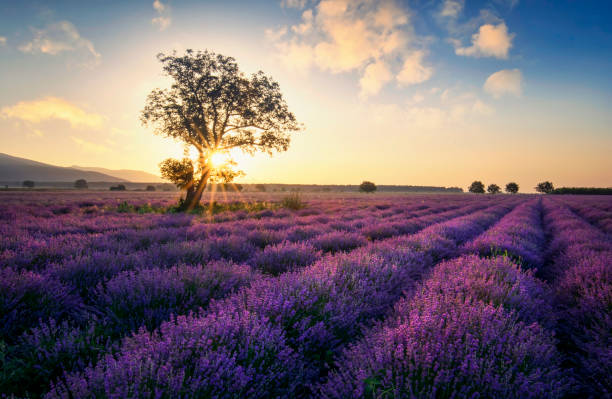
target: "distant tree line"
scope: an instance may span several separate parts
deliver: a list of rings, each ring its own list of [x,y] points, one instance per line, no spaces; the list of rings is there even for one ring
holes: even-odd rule
[[[469,193],[484,194],[485,192],[485,185],[480,181],[474,181],[468,188]],[[513,194],[517,194],[519,190],[519,186],[516,182],[511,182],[506,184],[505,189],[506,193]],[[487,187],[486,191],[490,194],[497,194],[501,192],[501,187],[494,183],[492,183]]]
[[[566,194],[587,195],[612,195],[612,188],[606,188],[584,187],[563,187],[555,189],[550,193],[555,194]]]

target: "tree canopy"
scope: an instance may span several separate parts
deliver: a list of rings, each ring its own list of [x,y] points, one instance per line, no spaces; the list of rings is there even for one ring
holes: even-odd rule
[[[553,184],[549,181],[544,181],[546,182],[542,182],[538,183],[535,189],[537,192],[542,193],[549,194],[553,192],[554,188]]]
[[[519,186],[517,183],[513,182],[509,182],[505,187],[505,191],[508,193],[515,194],[519,191]]]
[[[238,149],[245,153],[252,154],[259,151],[270,154],[288,149],[290,142],[290,133],[302,129],[293,114],[289,110],[278,83],[261,71],[248,76],[241,72],[234,58],[211,52],[187,50],[184,55],[170,54],[159,54],[158,58],[163,65],[163,72],[174,81],[170,88],[153,90],[148,96],[140,119],[145,126],[152,126],[156,134],[178,140],[197,151],[198,158],[194,165],[191,159],[175,160],[165,160],[160,166],[163,176],[187,191],[186,204],[191,207],[198,203],[210,178],[227,183],[242,172],[233,171],[231,162],[218,170],[210,162],[211,155],[218,153],[226,153],[233,149]]]
[[[485,192],[484,185],[481,181],[475,181],[468,187],[469,192],[474,193],[478,193],[480,194]]]
[[[495,184],[490,184],[487,188],[487,192],[491,194],[497,194],[501,192],[501,190],[499,186]]]
[[[360,184],[359,189],[359,190],[363,192],[370,193],[375,192],[377,189],[376,185],[372,182],[368,181],[364,181]]]

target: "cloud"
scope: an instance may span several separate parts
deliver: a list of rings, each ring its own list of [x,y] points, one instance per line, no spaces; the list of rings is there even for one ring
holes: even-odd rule
[[[445,0],[443,4],[442,8],[440,12],[440,16],[450,18],[457,18],[463,9],[464,5],[463,0]]]
[[[427,132],[443,129],[451,131],[463,126],[473,126],[474,121],[491,115],[495,112],[494,108],[479,99],[477,95],[471,92],[457,93],[446,91],[445,100],[441,99],[437,90],[430,89],[426,91],[420,91],[410,98],[403,104],[376,104],[368,105],[365,111],[372,116],[372,121],[377,124],[377,128],[386,129],[388,125],[395,126],[399,125],[411,131]]]
[[[514,69],[510,70],[501,70],[490,75],[487,79],[484,85],[484,90],[495,98],[499,98],[507,94],[509,95],[520,96],[522,92],[522,75],[519,69]]]
[[[34,36],[32,40],[21,45],[18,48],[21,52],[34,54],[39,53],[51,55],[57,55],[61,53],[69,52],[77,53],[84,61],[80,65],[92,67],[100,64],[101,56],[96,50],[92,42],[82,37],[74,25],[68,21],[62,21],[53,23],[40,30],[31,28]]]
[[[306,6],[307,0],[281,0],[281,7],[286,8],[293,8],[302,9]]]
[[[82,139],[82,138],[71,136],[70,139],[84,150],[89,152],[100,153],[106,153],[110,151],[110,148],[106,147],[106,146]]]
[[[3,36],[0,36],[0,47],[4,46],[5,44],[6,46],[7,38]]]
[[[0,111],[0,117],[16,119],[32,123],[38,123],[49,120],[60,120],[68,122],[74,128],[88,128],[97,129],[101,128],[104,123],[104,117],[93,113],[89,113],[67,101],[60,98],[52,97],[47,97],[42,99],[30,101],[22,101],[12,106],[2,108]]]
[[[509,51],[512,46],[512,41],[515,35],[508,33],[506,23],[502,22],[497,25],[489,24],[485,24],[480,27],[478,32],[472,35],[472,45],[468,47],[462,47],[458,46],[460,42],[455,40],[452,41],[456,45],[455,52],[457,55],[481,57],[494,57],[507,60]]]
[[[424,51],[415,51],[405,59],[403,66],[396,78],[401,85],[409,85],[421,83],[428,80],[433,75],[433,68],[424,66],[422,62],[424,55]]]
[[[384,84],[392,80],[393,76],[387,65],[382,61],[378,61],[367,66],[359,82],[361,89],[360,96],[364,98],[374,94],[378,93]]]
[[[163,3],[159,0],[155,0],[153,3],[153,7],[157,14],[157,17],[153,18],[150,22],[155,26],[157,26],[160,31],[167,29],[170,25],[172,21],[170,14],[171,9],[169,5]]]
[[[288,67],[304,70],[314,67],[333,73],[343,73],[357,71],[360,77],[361,96],[376,94],[387,82],[393,80],[387,75],[395,75],[400,72],[405,59],[414,70],[419,70],[419,66],[414,64],[422,60],[424,54],[414,48],[418,44],[410,22],[410,12],[393,0],[374,1],[368,0],[323,0],[303,12],[301,22],[289,28],[283,27],[275,31],[270,29],[265,33],[277,49],[281,60]],[[431,76],[431,69],[421,67],[420,79]]]

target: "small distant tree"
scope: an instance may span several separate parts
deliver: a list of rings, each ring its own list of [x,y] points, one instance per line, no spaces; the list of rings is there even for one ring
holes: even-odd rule
[[[151,192],[156,191],[156,190],[155,186],[151,185],[147,185],[146,190],[147,191]]]
[[[549,194],[553,192],[554,188],[553,183],[549,182],[550,181],[544,181],[546,182],[542,182],[538,183],[535,189],[537,192],[542,193]]]
[[[368,181],[364,181],[360,184],[359,189],[359,191],[367,193],[372,193],[376,191],[377,189],[376,185],[372,182]]]
[[[495,184],[490,184],[487,188],[487,192],[491,194],[497,194],[501,192],[501,188],[497,185]]]
[[[482,194],[485,192],[485,188],[483,183],[480,181],[475,181],[469,186],[468,190],[469,192],[474,193]]]
[[[88,184],[86,180],[84,179],[79,179],[75,181],[74,186],[77,189],[86,189],[88,188]]]
[[[506,185],[505,190],[508,193],[514,194],[518,193],[519,189],[519,185],[518,184],[514,182],[511,182]]]
[[[30,180],[25,180],[24,182],[23,180],[22,186],[25,188],[33,188],[35,185],[34,181]]]
[[[124,191],[126,190],[126,186],[122,184],[118,184],[117,186],[112,186],[110,187],[110,191]]]

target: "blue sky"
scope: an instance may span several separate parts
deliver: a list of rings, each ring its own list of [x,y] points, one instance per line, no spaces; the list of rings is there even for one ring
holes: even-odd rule
[[[234,57],[247,74],[262,68],[279,82],[292,110],[307,129],[294,137],[290,151],[272,157],[234,155],[246,173],[246,182],[358,183],[365,178],[383,184],[434,184],[466,187],[474,178],[502,185],[513,179],[527,189],[546,178],[558,185],[589,185],[612,186],[612,128],[612,75],[612,3],[601,1],[458,1],[283,0],[270,2],[157,0],[153,1],[0,2],[0,138],[3,152],[56,164],[140,169],[155,173],[160,160],[182,154],[182,145],[153,135],[139,124],[138,117],[148,91],[168,84],[154,55],[162,50],[208,49]]]

